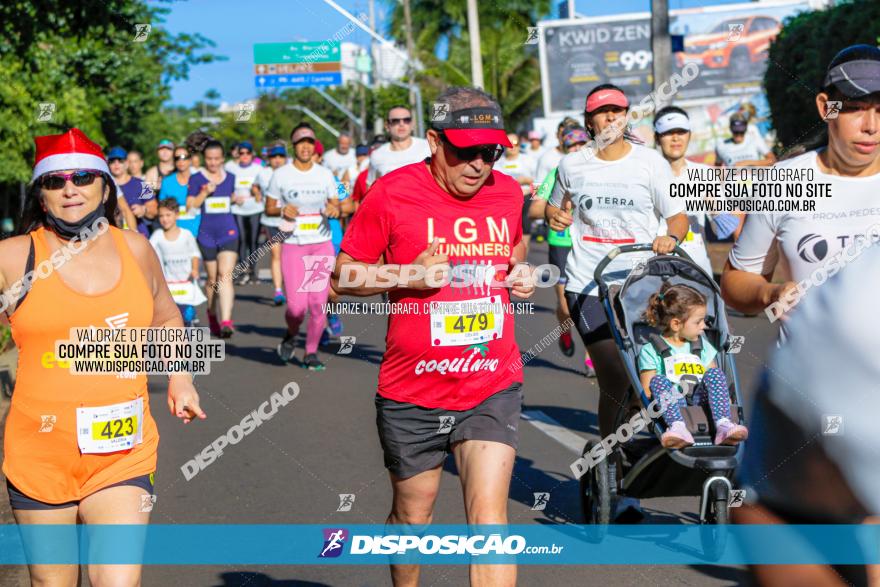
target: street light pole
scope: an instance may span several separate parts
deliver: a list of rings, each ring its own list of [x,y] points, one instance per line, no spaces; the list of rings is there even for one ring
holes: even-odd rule
[[[284,108],[288,110],[296,110],[304,113],[313,119],[331,133],[334,137],[339,138],[340,132],[333,127],[308,107],[299,105],[288,105]]]
[[[409,55],[409,105],[416,113],[416,135],[420,136],[424,136],[424,132],[422,128],[422,114],[420,100],[416,101],[416,69],[415,64],[416,52],[416,48],[412,33],[412,10],[410,10],[409,0],[403,0],[403,20],[406,27],[406,51]]]
[[[655,111],[665,105],[657,103],[656,91],[660,84],[671,77],[672,71],[671,51],[672,47],[669,31],[669,19],[668,0],[652,0],[652,39],[651,37],[653,64],[653,88],[655,92],[655,101],[654,105]]]
[[[484,82],[481,53],[480,48],[481,44],[480,40],[479,19],[476,0],[467,0],[468,27],[470,42],[470,46],[472,77],[472,85],[477,88],[484,89]]]

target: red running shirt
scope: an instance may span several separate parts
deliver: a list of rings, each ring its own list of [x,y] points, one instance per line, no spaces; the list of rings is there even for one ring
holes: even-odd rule
[[[474,196],[460,199],[445,192],[436,183],[425,162],[408,165],[380,178],[370,189],[370,197],[363,202],[342,242],[341,249],[359,262],[374,264],[384,254],[386,264],[410,264],[437,237],[441,242],[439,252],[447,254],[452,271],[450,283],[442,288],[425,290],[396,290],[389,293],[391,304],[384,357],[380,367],[378,393],[384,397],[425,407],[455,410],[470,409],[515,382],[522,382],[522,372],[508,287],[492,286],[491,280],[504,281],[513,249],[521,240],[522,191],[514,179],[495,171]]]

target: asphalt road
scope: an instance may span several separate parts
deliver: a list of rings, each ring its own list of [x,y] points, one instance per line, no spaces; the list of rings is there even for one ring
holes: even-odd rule
[[[281,364],[274,350],[284,331],[283,309],[271,305],[271,285],[263,283],[239,287],[234,312],[238,332],[226,345],[227,359],[196,382],[208,420],[185,426],[171,418],[165,407],[165,388],[160,378],[152,378],[150,392],[161,436],[153,522],[171,524],[383,524],[390,504],[390,488],[376,433],[373,396],[384,345],[385,315],[345,315],[345,334],[358,337],[350,355],[321,354],[328,366],[325,372],[309,372],[297,366]],[[597,437],[597,384],[582,375],[583,348],[579,342],[574,358],[565,358],[554,343],[525,366],[524,411],[531,417],[520,425],[520,443],[510,493],[510,522],[519,524],[582,523],[577,495],[577,485],[568,466],[577,456],[572,445]],[[144,586],[222,586],[309,585],[357,586],[390,585],[387,567],[269,566],[156,566],[144,568]],[[520,566],[519,585],[737,585],[744,580],[743,570],[733,566]],[[299,383],[301,395],[188,482],[179,468],[290,381]],[[732,318],[734,333],[746,335],[746,345],[737,360],[747,408],[753,384],[775,338],[775,328],[759,318]],[[535,313],[517,318],[517,339],[522,350],[528,349],[556,327],[553,290],[541,289],[532,300]],[[644,500],[648,523],[694,523],[698,514],[698,498]],[[452,459],[447,462],[434,518],[436,523],[463,523],[460,488]],[[466,566],[426,566],[422,572],[422,585],[467,585]],[[532,511],[534,492],[550,492],[549,504],[544,511]],[[337,512],[339,493],[356,495],[351,512]],[[546,263],[546,244],[533,245],[531,262]],[[7,568],[0,567],[0,585],[20,585]]]

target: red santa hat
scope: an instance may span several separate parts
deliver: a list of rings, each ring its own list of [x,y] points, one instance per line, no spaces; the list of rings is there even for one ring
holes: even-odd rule
[[[73,128],[66,133],[55,135],[40,136],[35,138],[36,152],[32,181],[42,175],[50,172],[71,169],[91,169],[101,171],[109,174],[109,169],[101,147],[92,141],[80,130]]]

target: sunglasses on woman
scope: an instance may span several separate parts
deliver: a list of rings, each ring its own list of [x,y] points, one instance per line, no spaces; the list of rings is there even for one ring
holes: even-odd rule
[[[189,157],[191,156],[184,154],[181,155],[177,155],[173,158],[177,161],[187,160],[191,158]]]
[[[63,188],[69,179],[75,187],[84,187],[92,184],[101,175],[101,171],[91,170],[79,170],[68,174],[60,173],[54,173],[41,176],[40,180],[40,186],[45,189],[52,190],[58,190]]]
[[[483,161],[487,163],[493,163],[499,160],[502,155],[504,150],[501,145],[484,145],[462,148],[456,146],[449,141],[445,134],[441,133],[441,137],[455,157],[459,160],[464,161],[474,161],[478,156],[482,156]]]

